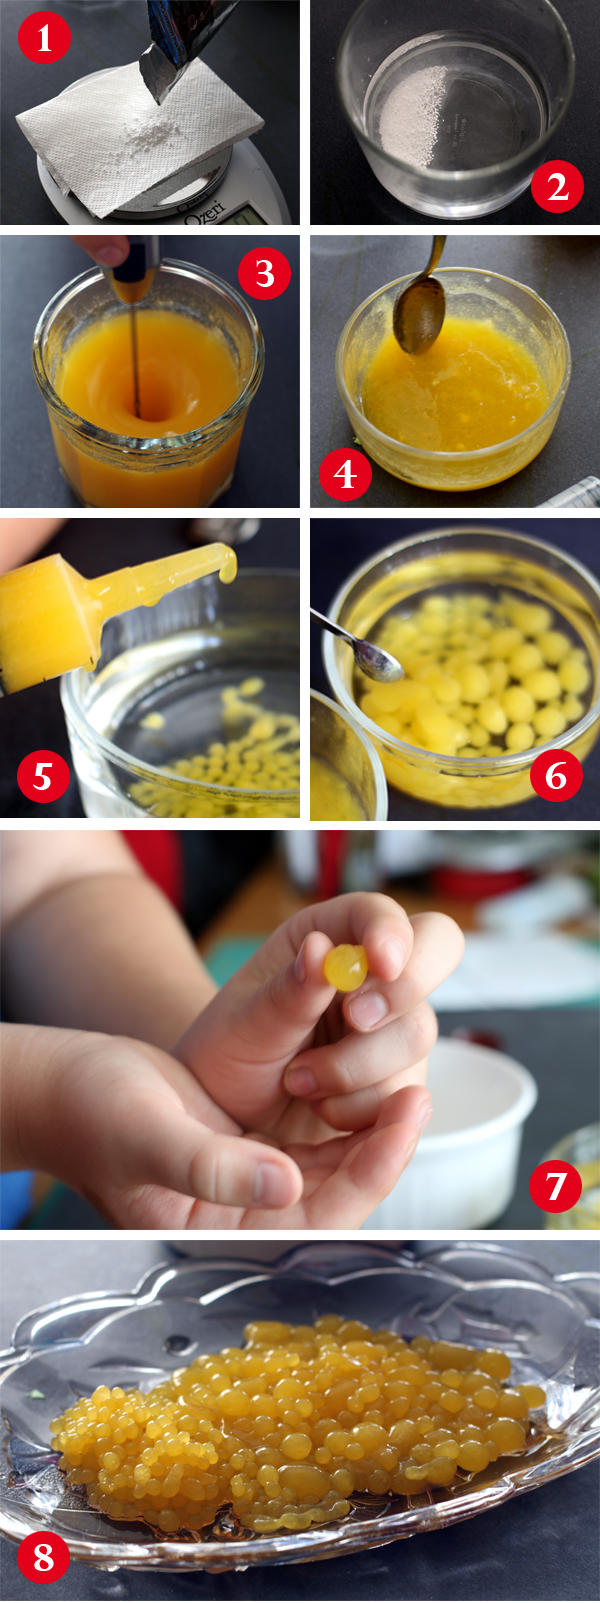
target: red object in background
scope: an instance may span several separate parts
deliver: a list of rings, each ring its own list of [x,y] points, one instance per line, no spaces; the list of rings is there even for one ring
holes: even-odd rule
[[[432,889],[441,895],[475,902],[502,895],[520,887],[531,880],[532,876],[527,870],[518,870],[502,872],[480,871],[470,871],[441,864],[431,872]]]
[[[136,859],[149,878],[153,880],[174,905],[178,911],[182,912],[184,904],[184,867],[182,847],[177,832],[163,830],[151,831],[122,831],[123,836]]]
[[[450,1038],[462,1040],[481,1045],[490,1049],[502,1051],[503,1047],[502,1037],[494,1033],[465,1026],[459,1026],[449,1032]]]
[[[328,830],[318,832],[319,874],[317,894],[319,900],[326,900],[341,894],[343,868],[350,841],[350,832],[342,830]]]

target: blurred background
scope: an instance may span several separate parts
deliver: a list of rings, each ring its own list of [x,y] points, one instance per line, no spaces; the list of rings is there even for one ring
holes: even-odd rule
[[[364,1227],[391,1230],[430,1228],[598,1229],[600,1215],[599,1108],[598,832],[594,830],[392,829],[381,830],[125,831],[125,837],[140,863],[179,909],[213,977],[221,986],[248,959],[270,932],[304,906],[348,890],[379,889],[394,897],[410,915],[435,908],[452,916],[466,933],[466,952],[460,967],[433,995],[441,1039],[429,1065],[435,1113],[415,1158],[394,1192]],[[12,1176],[3,1204],[3,1227],[87,1229],[107,1226],[85,1202],[46,1176]],[[582,1174],[583,1194],[576,1208],[546,1216],[529,1195],[532,1169],[556,1151]]]

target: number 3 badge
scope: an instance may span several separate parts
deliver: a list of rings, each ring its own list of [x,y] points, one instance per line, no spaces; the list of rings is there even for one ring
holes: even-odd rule
[[[242,290],[251,297],[263,300],[279,297],[287,288],[291,278],[291,267],[286,255],[268,245],[256,248],[246,254],[239,264],[238,277]]]

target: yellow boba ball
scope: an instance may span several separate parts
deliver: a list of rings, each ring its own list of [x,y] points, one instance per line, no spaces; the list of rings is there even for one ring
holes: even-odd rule
[[[511,655],[508,660],[508,665],[511,675],[519,681],[527,674],[543,667],[543,659],[542,654],[537,645],[529,642],[523,642]]]
[[[538,709],[535,713],[532,722],[537,734],[551,740],[563,733],[567,722],[565,715],[559,708],[545,706]]]
[[[558,669],[558,675],[559,687],[566,691],[579,695],[589,686],[590,675],[588,667],[574,653],[570,653],[561,663]]]
[[[477,719],[469,726],[469,740],[472,746],[476,748],[482,748],[488,744],[488,732]]]
[[[496,630],[487,643],[488,647],[488,653],[491,658],[497,658],[508,659],[522,642],[522,634],[519,628],[512,628],[507,626]]]
[[[508,604],[507,609],[514,625],[526,636],[537,637],[544,632],[549,630],[553,621],[550,609],[542,605],[516,602]]]
[[[541,633],[537,638],[537,643],[542,654],[544,661],[551,666],[557,665],[569,652],[571,643],[567,635],[560,631],[554,630],[549,630]]]
[[[568,723],[571,724],[577,721],[582,715],[584,709],[583,703],[579,698],[572,694],[565,694],[561,705]]]
[[[531,723],[520,722],[511,724],[506,734],[505,738],[507,749],[511,751],[517,751],[529,749],[533,746],[534,740],[534,730]]]
[[[457,675],[460,685],[463,700],[468,703],[479,703],[489,695],[489,678],[484,668],[476,664],[467,664],[459,670]]]
[[[490,689],[491,694],[497,696],[504,690],[508,683],[509,677],[509,666],[505,660],[500,658],[493,661],[486,661],[484,666],[488,674]]]
[[[507,716],[499,702],[493,698],[487,698],[480,703],[477,710],[478,721],[488,733],[495,735],[502,735],[507,728],[508,722]]]
[[[523,680],[524,689],[538,702],[546,702],[560,695],[561,689],[561,681],[557,673],[550,669],[540,669],[526,675]],[[571,688],[567,685],[562,688]]]
[[[502,707],[511,723],[528,722],[532,719],[536,704],[533,697],[521,686],[512,685],[499,698]]]
[[[362,984],[368,972],[366,953],[364,947],[360,945],[341,944],[330,951],[324,960],[323,969],[324,978],[339,991],[348,992],[355,990]]]

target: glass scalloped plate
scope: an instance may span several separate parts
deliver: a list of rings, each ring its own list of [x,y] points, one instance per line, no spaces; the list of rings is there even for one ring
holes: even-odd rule
[[[14,1542],[43,1527],[67,1540],[72,1559],[103,1569],[226,1570],[334,1557],[454,1524],[587,1464],[600,1450],[600,1394],[597,1346],[600,1275],[551,1275],[524,1256],[506,1253],[499,1245],[458,1243],[427,1252],[337,1242],[297,1246],[268,1266],[231,1257],[165,1263],[152,1270],[132,1294],[94,1293],[55,1302],[28,1314],[16,1328],[11,1349],[0,1355],[1,1397],[4,1419],[0,1528]],[[540,1383],[547,1392],[547,1409],[535,1411],[527,1441],[519,1454],[503,1457],[481,1474],[458,1473],[454,1484],[409,1498],[355,1495],[350,1513],[341,1521],[303,1531],[258,1535],[241,1527],[226,1508],[204,1531],[165,1535],[142,1523],[117,1523],[89,1508],[84,1495],[67,1488],[50,1445],[49,1421],[101,1383],[147,1389],[201,1352],[239,1343],[248,1320],[277,1319],[304,1324],[330,1312],[401,1331],[408,1339],[419,1334],[482,1346],[500,1346],[510,1354],[515,1381]]]

